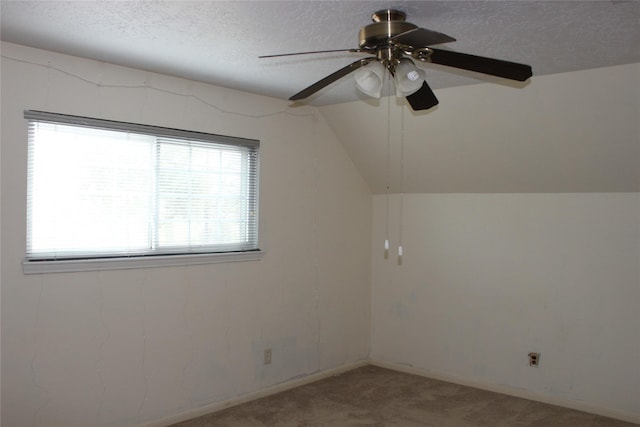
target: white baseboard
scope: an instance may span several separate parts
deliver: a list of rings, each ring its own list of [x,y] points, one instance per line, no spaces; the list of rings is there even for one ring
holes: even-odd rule
[[[374,360],[369,360],[371,365],[448,382],[499,393],[530,400],[554,405],[590,413],[633,423],[640,424],[640,414],[629,413],[621,411],[601,407],[583,402],[553,396],[543,395],[526,390],[502,385],[471,381],[445,374],[425,370],[402,364],[385,362]]]
[[[164,427],[218,411],[281,392],[349,371],[369,364],[369,360],[362,360],[326,370],[313,373],[302,377],[298,377],[266,388],[221,401],[216,402],[200,407],[191,409],[187,411],[140,425],[139,427]]]

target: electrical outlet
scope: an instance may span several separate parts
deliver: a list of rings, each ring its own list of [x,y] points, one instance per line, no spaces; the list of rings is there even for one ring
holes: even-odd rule
[[[269,348],[268,348],[264,350],[263,361],[264,364],[266,365],[271,364],[272,358],[272,350]]]
[[[535,352],[531,352],[528,354],[529,360],[529,366],[533,367],[537,367],[539,366],[540,358],[540,353]]]

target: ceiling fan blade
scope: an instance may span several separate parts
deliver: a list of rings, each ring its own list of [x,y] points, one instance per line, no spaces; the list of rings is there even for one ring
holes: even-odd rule
[[[390,38],[389,40],[398,45],[413,47],[425,47],[443,43],[453,42],[457,40],[445,34],[423,28],[415,28],[417,29],[410,30]]]
[[[406,96],[406,98],[409,103],[414,111],[425,110],[436,106],[439,102],[435,95],[429,86],[425,81],[420,89],[416,92],[410,95]]]
[[[269,58],[289,56],[303,55],[312,54],[324,53],[339,52],[352,52],[350,53],[365,52],[360,49],[336,49],[334,50],[329,50],[311,51],[305,52],[287,53],[283,54],[265,55],[257,57],[259,58]]]
[[[430,62],[453,67],[505,78],[518,81],[525,81],[532,76],[532,69],[529,65],[500,60],[444,50],[436,49],[430,49],[433,51],[430,57]]]
[[[292,101],[300,100],[306,98],[332,83],[372,61],[378,59],[375,57],[367,57],[354,62],[344,67],[313,84],[294,95],[288,99]]]

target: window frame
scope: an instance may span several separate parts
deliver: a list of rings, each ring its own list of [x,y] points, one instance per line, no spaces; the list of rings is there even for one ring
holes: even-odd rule
[[[92,254],[64,257],[31,256],[27,254],[22,262],[24,274],[56,272],[89,271],[189,265],[243,261],[252,261],[261,259],[264,253],[259,247],[259,154],[260,140],[242,138],[149,125],[101,119],[31,110],[24,110],[24,118],[30,123],[35,121],[113,131],[121,131],[149,135],[160,138],[173,138],[192,141],[244,147],[255,151],[255,174],[254,197],[249,197],[249,202],[254,204],[255,216],[255,248],[244,250],[218,251],[203,251],[191,252],[187,250],[183,251],[164,253],[160,251],[156,253],[101,255]]]

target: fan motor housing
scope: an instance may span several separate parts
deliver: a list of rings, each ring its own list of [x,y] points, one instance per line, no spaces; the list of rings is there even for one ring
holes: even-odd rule
[[[359,34],[359,46],[363,49],[375,49],[387,46],[390,38],[404,32],[418,28],[416,25],[405,21],[406,15],[404,12],[390,9],[375,12],[372,16],[372,20],[375,22],[360,29]]]

